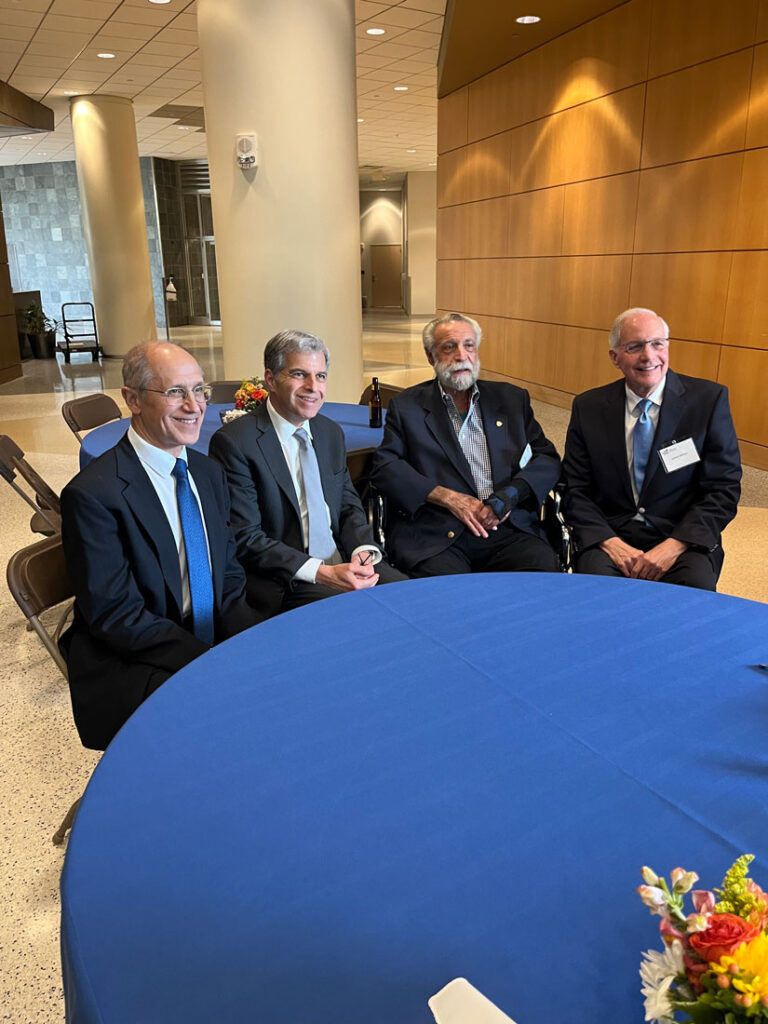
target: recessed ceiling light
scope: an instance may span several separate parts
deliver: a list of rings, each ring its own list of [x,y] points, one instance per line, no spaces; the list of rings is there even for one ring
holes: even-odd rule
[[[104,59],[111,59],[115,58],[115,54],[110,52],[101,52],[97,54],[97,57]]]
[[[30,136],[22,136],[21,139],[24,140],[30,140],[34,137]]]
[[[407,149],[406,151],[407,153],[412,154],[416,153],[416,150],[414,149]]]
[[[185,126],[177,125],[177,129],[187,131],[191,129],[187,126]]]
[[[364,123],[365,118],[357,118],[357,124]]]
[[[435,167],[437,166],[436,162],[431,162],[427,165],[431,167]]]
[[[373,36],[381,36],[386,34],[386,30],[382,28],[378,27],[373,27],[366,30],[366,34]]]
[[[402,86],[397,86],[393,87],[395,92],[396,91],[400,91],[401,92],[408,91],[408,86],[406,86],[400,85]]]
[[[63,94],[68,96],[77,95],[79,91],[75,90],[65,90],[64,89]]]
[[[533,24],[538,22],[542,19],[538,16],[532,15],[528,15],[524,16],[516,17],[516,21],[521,24]]]
[[[170,0],[149,0],[150,3],[157,4],[166,4],[170,3]]]

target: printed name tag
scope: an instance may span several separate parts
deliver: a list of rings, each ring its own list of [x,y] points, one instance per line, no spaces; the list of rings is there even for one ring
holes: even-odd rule
[[[664,470],[669,473],[700,461],[700,456],[691,437],[682,441],[674,443],[658,451]]]
[[[525,467],[532,457],[532,452],[531,447],[529,443],[527,443],[525,448],[520,459],[519,468],[522,469]]]

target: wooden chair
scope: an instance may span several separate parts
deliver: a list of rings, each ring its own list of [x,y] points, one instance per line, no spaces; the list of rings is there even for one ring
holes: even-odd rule
[[[65,421],[77,438],[78,443],[82,444],[81,431],[86,431],[123,417],[118,405],[111,397],[103,393],[98,393],[85,396],[65,402],[62,407],[62,415]]]
[[[0,474],[33,510],[30,525],[33,532],[51,536],[60,532],[61,524],[59,497],[37,472],[27,461],[24,453],[8,435],[0,435]],[[17,481],[17,476],[26,485],[28,490],[21,487]]]
[[[242,385],[242,380],[221,380],[210,383],[211,390],[210,403],[215,404],[234,404],[236,391],[240,389]]]
[[[68,577],[60,535],[55,535],[21,549],[12,556],[7,566],[7,580],[10,592],[64,678],[68,678],[66,664],[58,647],[58,639],[71,610],[72,588]],[[72,805],[53,837],[53,844],[61,845],[67,832],[71,827],[80,801],[79,797]],[[40,619],[43,613],[64,603],[69,602],[53,631],[49,631]]]
[[[397,394],[406,389],[395,385],[383,383],[379,381],[379,389],[382,400],[382,408],[387,409],[390,401]],[[369,404],[372,391],[372,385],[368,385],[363,392],[358,404],[365,405]]]

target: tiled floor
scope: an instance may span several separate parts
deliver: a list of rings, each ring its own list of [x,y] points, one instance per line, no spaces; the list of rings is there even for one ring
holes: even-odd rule
[[[50,838],[72,800],[80,794],[99,756],[80,747],[72,722],[66,685],[35,636],[26,631],[20,614],[5,587],[0,587],[0,712],[3,757],[0,763],[0,797],[4,811],[0,935],[0,1020],[18,1024],[60,1024],[63,1018],[58,941],[58,882],[64,851],[51,845]],[[77,443],[59,413],[68,397],[104,390],[120,403],[120,360],[104,360],[101,364],[79,359],[68,366],[57,360],[25,362],[23,379],[0,387],[0,434],[9,434],[27,453],[29,460],[58,491],[77,470]],[[765,553],[768,547],[768,473],[746,469],[740,514],[725,535],[726,567],[720,583],[721,591],[768,602],[768,583],[765,578]],[[421,347],[420,332],[423,321],[392,315],[367,315],[364,325],[365,384],[374,374],[393,384],[407,385],[431,376]],[[30,534],[28,509],[0,479],[0,558],[4,565],[14,551],[38,538]],[[219,329],[185,328],[174,330],[174,339],[193,349],[209,380],[224,377]],[[544,430],[562,452],[568,411],[541,403],[533,403]]]

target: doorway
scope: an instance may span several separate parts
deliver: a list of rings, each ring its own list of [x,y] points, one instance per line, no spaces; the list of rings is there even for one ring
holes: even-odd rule
[[[210,193],[184,193],[183,199],[186,228],[186,244],[190,289],[190,323],[204,325],[217,324],[221,322],[216,264],[211,201]]]
[[[372,244],[370,248],[371,252],[371,268],[372,282],[371,304],[372,308],[402,308],[402,246],[398,244]]]

